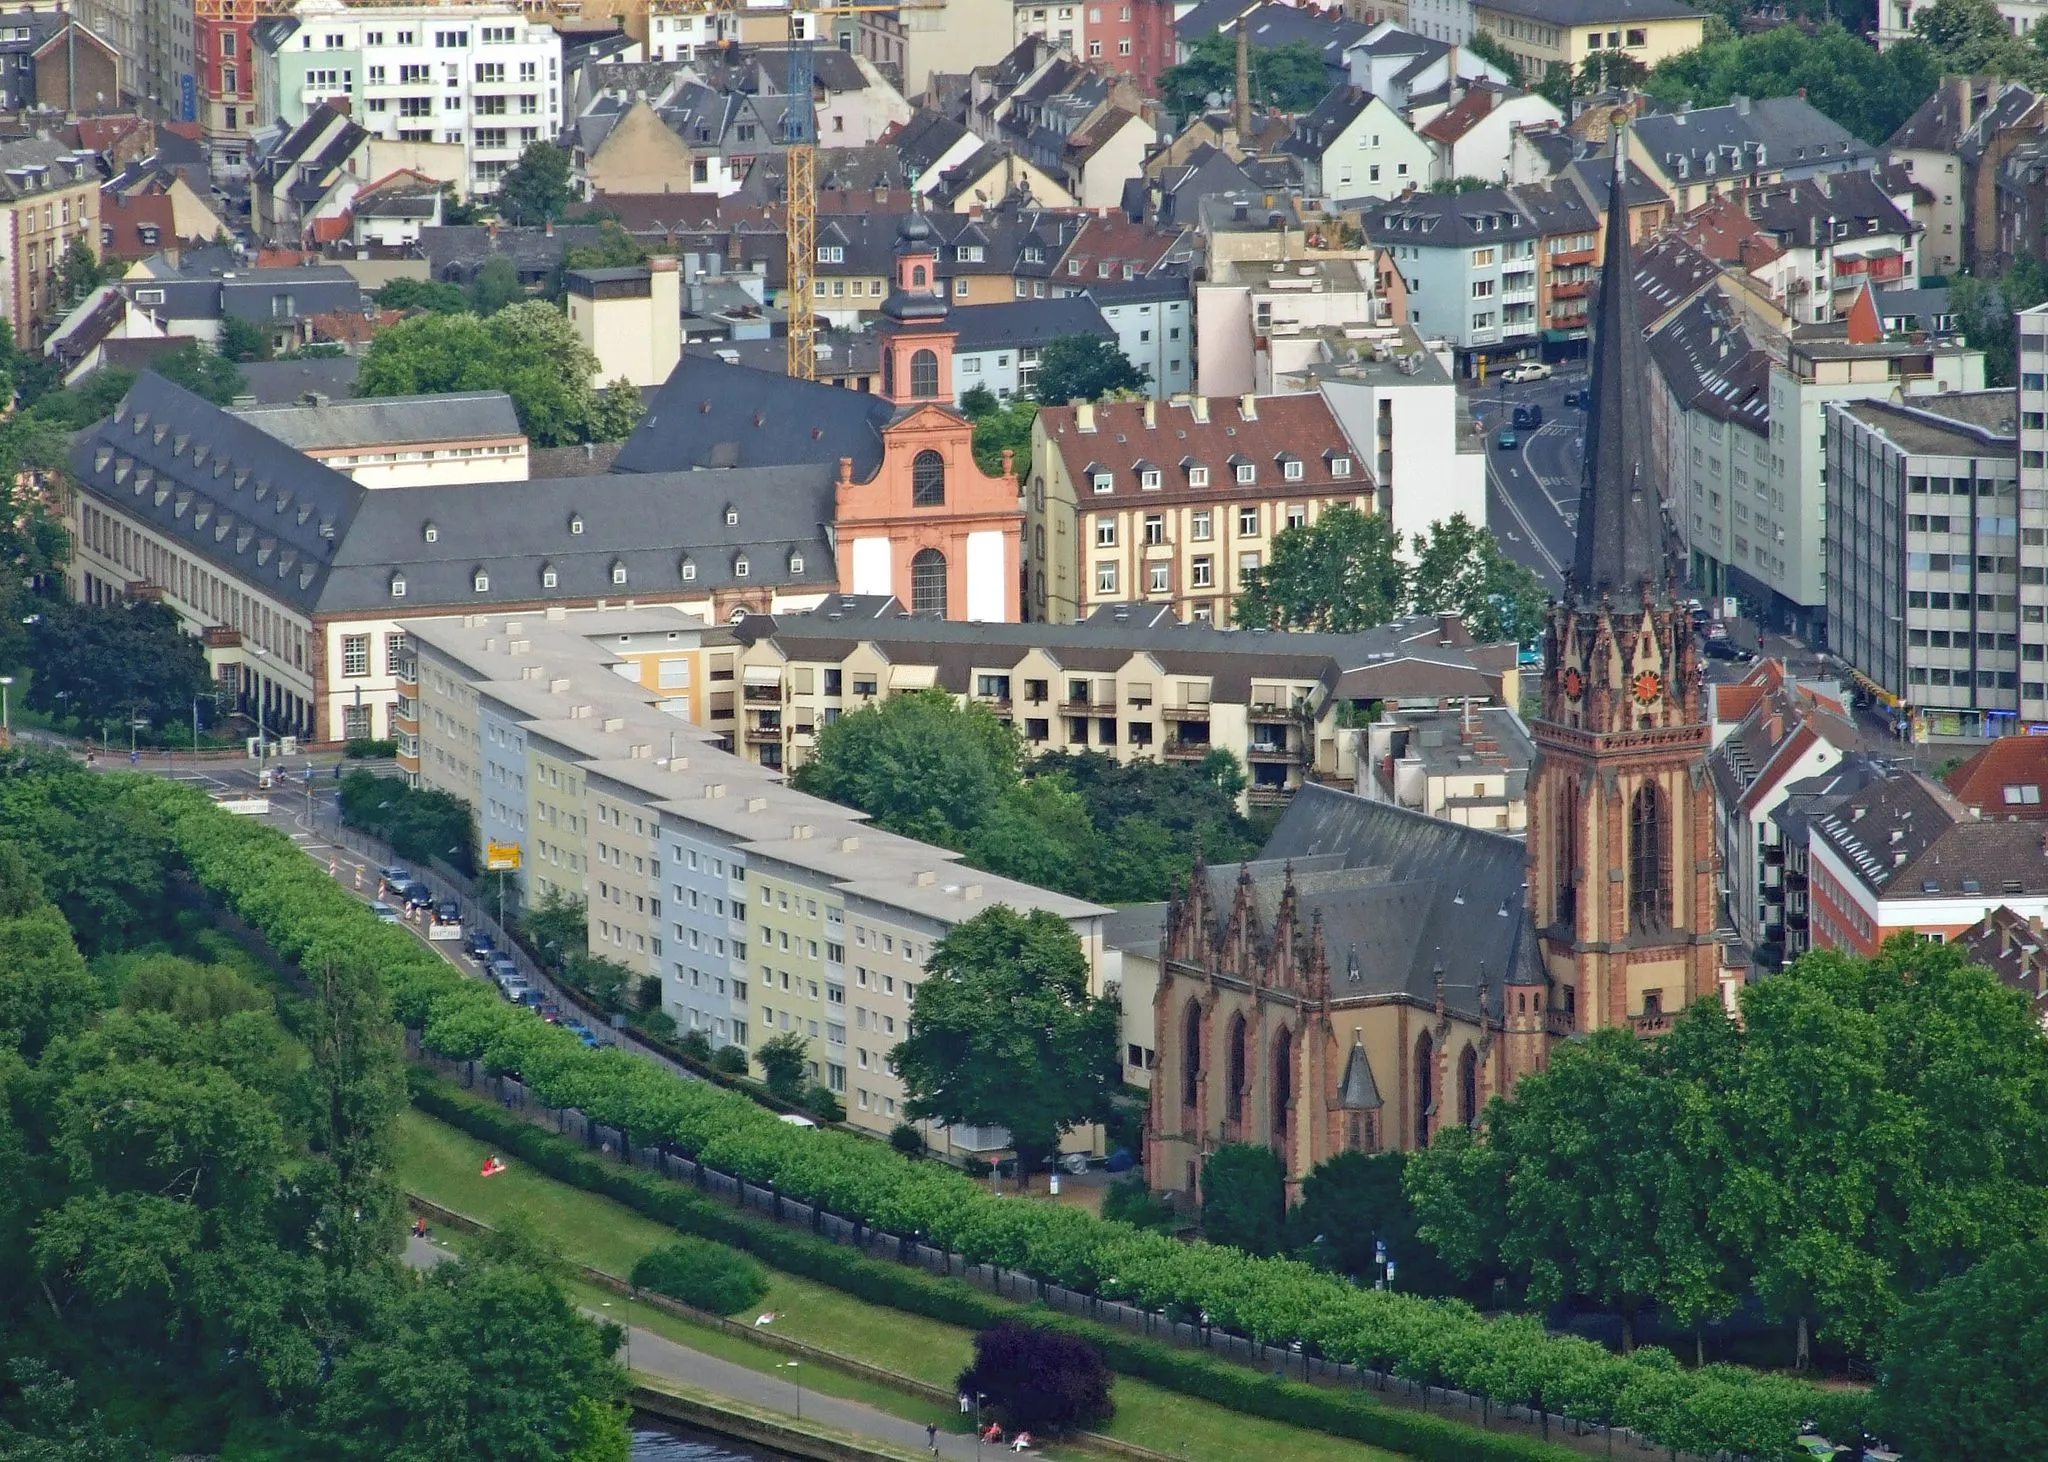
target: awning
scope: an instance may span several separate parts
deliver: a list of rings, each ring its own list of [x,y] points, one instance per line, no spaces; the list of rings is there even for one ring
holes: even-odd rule
[[[1867,676],[1852,667],[1843,666],[1854,683],[1863,689],[1880,702],[1895,709],[1903,705],[1901,699],[1887,691]]]
[[[782,678],[782,671],[780,666],[767,666],[749,665],[743,669],[743,683],[749,685],[779,685]]]

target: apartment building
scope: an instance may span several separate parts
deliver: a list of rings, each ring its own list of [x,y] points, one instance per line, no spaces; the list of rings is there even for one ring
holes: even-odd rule
[[[1867,400],[1828,407],[1827,526],[1829,645],[1864,687],[1919,735],[1994,735],[2048,720],[2048,594],[2043,585],[2048,508],[2038,487],[2022,498],[2013,392],[1994,391],[1915,398],[1909,405]]]
[[[1407,282],[1409,322],[1423,333],[1450,341],[1467,373],[1476,372],[1480,358],[1527,353],[1538,345],[1542,327],[1538,314],[1538,244],[1542,229],[1507,189],[1490,188],[1463,193],[1414,193],[1368,211],[1361,221],[1368,242],[1387,251]]]
[[[1119,760],[1200,761],[1218,749],[1229,752],[1246,770],[1249,804],[1280,803],[1311,778],[1352,780],[1355,734],[1340,724],[1373,703],[1432,712],[1444,704],[1513,705],[1517,694],[1514,646],[1476,646],[1456,617],[1418,617],[1354,635],[1266,634],[1183,623],[1161,606],[1105,605],[1081,623],[968,625],[903,614],[900,602],[883,596],[837,596],[810,613],[745,618],[736,627],[742,718],[737,749],[770,767],[799,765],[813,753],[819,732],[839,716],[906,690],[938,689],[983,705],[1019,730],[1027,753],[1092,750]]]
[[[0,290],[0,309],[23,345],[40,345],[45,328],[60,315],[63,301],[58,284],[58,269],[71,242],[81,238],[96,256],[100,248],[100,179],[94,155],[45,138],[34,137],[0,144]]]
[[[914,996],[933,946],[954,925],[998,905],[1057,913],[1079,936],[1097,993],[1117,976],[1117,957],[1102,941],[1103,907],[959,866],[956,854],[868,827],[857,812],[790,790],[776,774],[718,749],[710,733],[673,715],[674,705],[624,677],[610,647],[621,638],[644,648],[706,626],[666,608],[580,614],[552,610],[409,621],[407,694],[417,705],[420,780],[472,802],[483,834],[501,833],[523,847],[523,897],[559,892],[586,900],[589,950],[660,981],[662,1005],[684,1030],[751,1051],[773,1036],[801,1034],[810,1050],[810,1077],[842,1098],[850,1124],[880,1137],[904,1118],[904,1088],[888,1064],[888,1051],[907,1034]],[[927,1141],[942,1153],[994,1152],[1008,1146],[1003,1130],[926,1126]]]
[[[1164,605],[1186,620],[1230,625],[1232,604],[1247,572],[1261,566],[1277,532],[1312,522],[1335,504],[1376,511],[1376,485],[1328,404],[1318,393],[1281,396],[1101,403],[1043,409],[1035,420],[1026,530],[1028,617],[1058,622],[1086,616],[1105,604],[1136,602]]]
[[[1552,66],[1563,66],[1576,76],[1587,63],[1612,53],[1647,67],[1702,44],[1705,15],[1678,0],[1472,0],[1473,30],[1487,33],[1511,53],[1531,80],[1544,78]]]
[[[79,23],[104,41],[118,57],[119,91],[132,97],[145,116],[164,120],[188,122],[200,121],[194,45],[195,8],[190,0],[77,0],[73,8]],[[118,105],[115,92],[109,92],[107,105]]]
[[[529,143],[554,140],[562,126],[561,36],[507,0],[457,5],[408,5],[356,8],[334,0],[302,0],[292,13],[259,21],[254,29],[258,124],[299,125],[314,108],[334,98],[347,99],[355,121],[385,140],[462,146],[467,164],[466,193],[489,193]]]

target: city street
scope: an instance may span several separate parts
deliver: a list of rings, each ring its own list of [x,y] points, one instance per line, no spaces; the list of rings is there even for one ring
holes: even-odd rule
[[[1584,411],[1564,403],[1565,392],[1584,388],[1587,378],[1583,362],[1567,362],[1547,381],[1505,385],[1494,372],[1485,384],[1460,382],[1475,420],[1483,422],[1488,466],[1488,524],[1510,557],[1534,569],[1549,589],[1560,590],[1572,555],[1580,479]],[[1515,405],[1541,405],[1544,421],[1535,431],[1518,431],[1519,446],[1504,451],[1494,445],[1499,430],[1511,421]]]

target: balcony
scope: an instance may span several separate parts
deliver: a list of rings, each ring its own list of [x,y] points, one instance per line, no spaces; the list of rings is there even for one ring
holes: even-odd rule
[[[1284,784],[1262,783],[1255,783],[1247,790],[1247,799],[1252,806],[1275,806],[1285,804],[1291,797],[1293,788]]]
[[[1079,716],[1087,716],[1101,714],[1113,714],[1115,710],[1114,701],[1097,702],[1085,698],[1065,700],[1060,703],[1061,714]]]
[[[1553,269],[1595,264],[1599,261],[1597,249],[1585,249],[1550,254],[1548,258]]]
[[[743,688],[743,699],[746,704],[754,705],[765,704],[780,705],[783,697],[780,685],[750,685]]]
[[[1296,758],[1285,742],[1278,742],[1254,740],[1247,745],[1247,757],[1249,761],[1266,763],[1291,762]]]
[[[1254,704],[1248,708],[1248,718],[1251,722],[1268,724],[1277,723],[1285,724],[1291,723],[1294,718],[1291,708],[1268,702]]]
[[[1158,712],[1164,719],[1174,721],[1208,721],[1211,714],[1211,707],[1207,702],[1197,705],[1175,706],[1162,706]]]
[[[1590,281],[1576,280],[1574,281],[1553,283],[1551,292],[1553,300],[1576,299],[1585,298],[1590,290]]]
[[[1654,1012],[1631,1017],[1630,1023],[1636,1035],[1640,1038],[1659,1036],[1669,1033],[1674,1027],[1676,1017],[1670,1013]]]
[[[1168,739],[1160,743],[1164,757],[1169,760],[1186,761],[1200,761],[1215,749],[1212,742]]]
[[[1007,1128],[990,1125],[979,1126],[961,1124],[948,1126],[941,1125],[938,1130],[944,1134],[953,1150],[980,1153],[1003,1151],[1011,1146],[1011,1134]]]

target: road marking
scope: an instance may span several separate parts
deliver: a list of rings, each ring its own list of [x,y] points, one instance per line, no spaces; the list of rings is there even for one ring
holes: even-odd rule
[[[1544,562],[1548,564],[1553,574],[1562,579],[1562,566],[1535,531],[1527,518],[1496,476],[1495,487],[1503,503],[1527,536]]]

